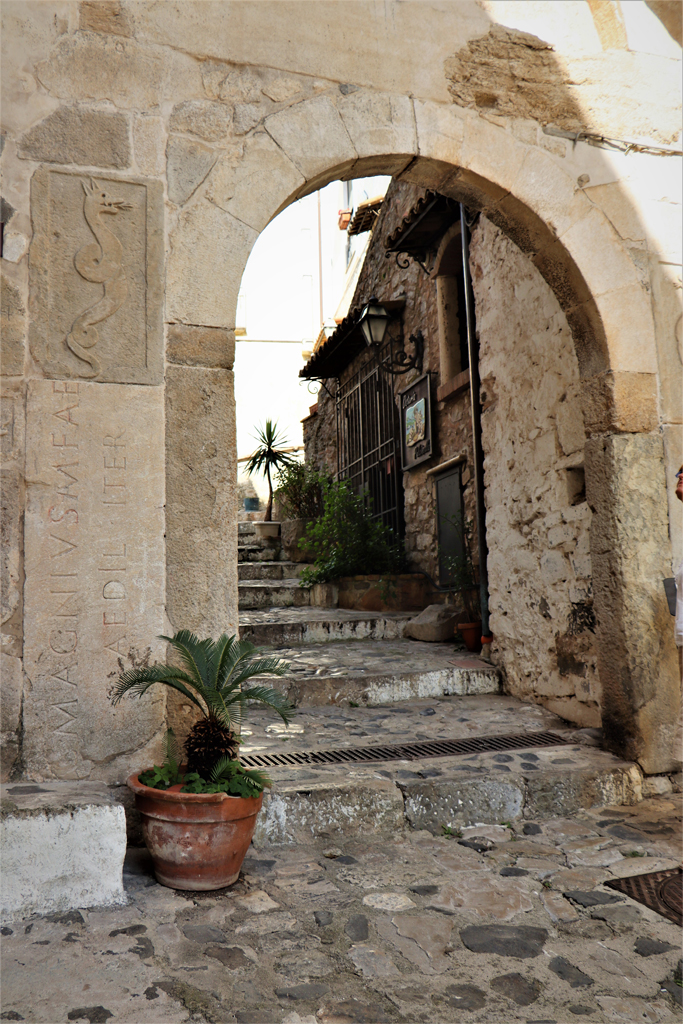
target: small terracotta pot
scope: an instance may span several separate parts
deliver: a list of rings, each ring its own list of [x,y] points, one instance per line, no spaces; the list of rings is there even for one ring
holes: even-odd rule
[[[457,624],[456,628],[462,635],[463,639],[468,651],[477,652],[481,649],[481,621],[470,623],[461,623]]]
[[[262,806],[263,794],[256,798],[242,798],[223,793],[211,794],[180,793],[181,783],[162,791],[141,784],[137,775],[132,775],[126,782],[135,795],[136,806],[141,815],[143,835],[153,861],[156,878],[162,885],[183,890],[213,890],[231,885],[236,881],[255,829],[257,815]]]

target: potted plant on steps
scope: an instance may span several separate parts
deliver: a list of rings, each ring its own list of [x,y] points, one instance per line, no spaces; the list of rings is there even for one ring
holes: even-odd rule
[[[224,634],[217,640],[203,639],[184,629],[169,637],[162,636],[180,657],[183,667],[158,663],[121,673],[111,695],[112,704],[118,704],[126,694],[141,697],[158,682],[180,692],[202,713],[185,741],[186,764],[180,765],[181,758],[173,737],[168,737],[165,763],[127,779],[142,817],[143,836],[154,863],[155,876],[162,885],[185,890],[208,890],[222,888],[235,882],[253,835],[265,788],[272,784],[264,772],[244,769],[238,760],[239,733],[251,700],[272,708],[287,724],[294,710],[282,693],[261,684],[244,689],[243,684],[252,677],[266,674],[284,676],[289,666],[279,659],[264,656],[248,641]]]
[[[287,560],[295,562],[306,562],[310,554],[304,540],[305,533],[312,523],[320,519],[323,512],[323,487],[330,477],[319,472],[304,462],[296,461],[285,466],[280,470],[278,487],[275,496],[283,517],[281,524],[281,542]]]
[[[260,428],[255,436],[259,444],[257,448],[250,457],[246,465],[246,472],[250,475],[255,472],[260,471],[266,476],[269,490],[269,495],[263,521],[254,523],[257,535],[264,537],[277,537],[280,529],[280,524],[272,521],[273,491],[271,472],[280,470],[296,461],[291,453],[292,449],[283,447],[287,440],[285,436],[278,434],[277,424],[267,418],[264,428]]]

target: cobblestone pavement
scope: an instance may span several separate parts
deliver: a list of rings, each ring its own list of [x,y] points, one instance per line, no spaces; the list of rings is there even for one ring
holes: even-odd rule
[[[605,807],[574,816],[467,828],[447,839],[422,830],[397,834],[392,841],[373,842],[364,837],[333,843],[323,837],[304,845],[250,850],[240,881],[229,890],[206,894],[178,893],[155,884],[145,850],[129,850],[125,872],[128,905],[113,909],[94,909],[3,923],[3,1021],[56,1022],[241,1022],[247,1024],[380,1024],[384,1022],[537,1022],[680,1022],[680,986],[675,980],[680,957],[680,931],[673,923],[601,884],[610,877],[649,870],[649,858],[622,856],[643,847],[666,864],[680,841],[680,797],[657,797],[631,807]],[[549,869],[542,883],[525,864],[545,861]]]
[[[495,672],[494,668],[477,656],[468,655],[466,651],[457,648],[451,643],[433,643],[402,639],[371,640],[352,641],[304,644],[277,647],[273,653],[290,664],[289,673],[293,675],[334,677],[381,673],[386,675],[428,672],[452,666]]]

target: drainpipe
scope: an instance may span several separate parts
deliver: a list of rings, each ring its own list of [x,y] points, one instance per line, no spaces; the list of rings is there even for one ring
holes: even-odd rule
[[[460,202],[460,214],[466,319],[468,346],[470,379],[470,397],[473,443],[476,508],[480,585],[480,599],[482,630],[482,636],[490,637],[489,622],[487,556],[486,527],[486,514],[484,498],[484,460],[481,436],[481,415],[478,347],[475,331],[473,300],[469,264],[468,230],[465,206]]]

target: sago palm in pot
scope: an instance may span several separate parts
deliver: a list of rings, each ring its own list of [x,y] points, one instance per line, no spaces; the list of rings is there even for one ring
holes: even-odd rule
[[[141,816],[143,836],[151,854],[156,877],[163,884],[182,890],[212,890],[231,885],[237,878],[252,837],[263,798],[263,788],[271,784],[264,772],[243,769],[238,760],[239,735],[250,701],[272,708],[287,724],[294,710],[281,692],[264,685],[243,686],[249,679],[265,674],[283,676],[289,667],[278,658],[264,656],[249,642],[224,634],[217,640],[200,638],[184,629],[171,637],[162,636],[180,656],[182,667],[157,663],[122,673],[110,697],[115,705],[127,694],[141,697],[158,682],[179,692],[202,713],[185,740],[187,767],[184,774],[168,742],[166,762],[128,780]]]

